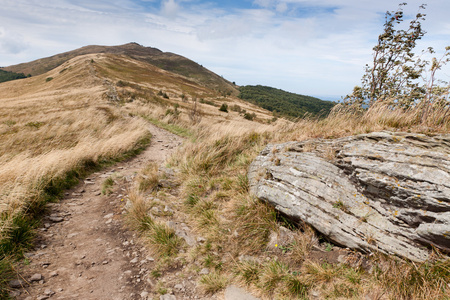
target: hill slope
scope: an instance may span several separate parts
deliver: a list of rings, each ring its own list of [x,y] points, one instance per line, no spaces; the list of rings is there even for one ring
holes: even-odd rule
[[[73,58],[81,55],[101,53],[120,55],[125,55],[136,60],[149,63],[160,68],[170,72],[185,76],[208,88],[227,94],[237,95],[238,91],[233,84],[191,60],[179,55],[173,53],[165,52],[155,48],[142,46],[136,43],[128,43],[128,44],[117,46],[101,46],[95,45],[87,46],[71,51],[44,58],[29,62],[3,68],[4,70],[19,73],[30,74],[34,76],[42,74],[51,70]]]
[[[313,97],[301,95],[284,91],[283,90],[261,85],[253,86],[248,86],[243,86],[239,88],[240,93],[239,97],[244,100],[248,101],[270,111],[271,111],[281,116],[292,118],[303,117],[307,112],[315,116],[326,116],[334,105],[334,102],[326,101]]]

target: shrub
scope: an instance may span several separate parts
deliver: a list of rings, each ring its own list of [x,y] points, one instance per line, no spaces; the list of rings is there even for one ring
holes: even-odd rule
[[[240,106],[236,104],[234,104],[231,108],[231,110],[236,112],[240,113],[242,110]]]
[[[219,111],[220,111],[228,113],[228,105],[224,103],[223,103],[219,109]]]
[[[244,113],[244,118],[248,120],[253,121],[254,119],[255,117],[256,119],[256,114],[254,113],[246,113],[248,112]]]

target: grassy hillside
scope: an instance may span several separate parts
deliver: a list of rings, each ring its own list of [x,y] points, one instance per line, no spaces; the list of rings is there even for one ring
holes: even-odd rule
[[[306,114],[313,116],[326,116],[334,105],[334,103],[329,101],[324,101],[314,97],[306,96],[288,92],[275,88],[258,85],[256,86],[241,86],[239,89],[240,92],[239,97],[245,100],[260,106],[263,108],[273,112],[277,115],[289,118],[295,118],[302,117]]]
[[[101,78],[97,77],[90,64],[91,59],[82,57],[71,60],[68,72],[58,68],[49,73],[25,79],[5,82],[0,85],[0,183],[0,298],[4,300],[5,292],[4,285],[10,275],[15,275],[11,270],[11,258],[19,258],[24,250],[32,246],[35,227],[47,201],[54,201],[57,196],[84,176],[91,170],[111,161],[124,157],[143,147],[150,139],[143,120],[123,114],[119,108],[109,104],[105,95],[108,91]]]
[[[181,194],[178,190],[175,198],[166,196],[171,193],[171,189],[142,188],[142,186],[156,186],[165,179],[156,166],[144,168],[129,199],[133,204],[129,216],[153,253],[158,259],[156,280],[161,288],[170,291],[177,282],[169,280],[176,273],[176,278],[194,277],[206,295],[218,293],[231,283],[240,284],[265,299],[446,299],[449,290],[450,270],[450,260],[436,252],[437,260],[419,264],[405,261],[378,253],[367,255],[353,251],[343,263],[336,258],[346,251],[330,243],[305,224],[291,222],[273,208],[250,195],[246,174],[250,163],[267,144],[296,140],[300,141],[312,138],[336,138],[366,132],[386,130],[444,133],[450,129],[450,120],[439,122],[446,113],[435,109],[427,122],[423,124],[417,117],[421,111],[394,110],[379,105],[362,114],[344,107],[334,109],[329,116],[321,120],[303,119],[296,123],[279,123],[261,126],[244,126],[233,122],[225,123],[209,119],[190,127],[194,138],[172,157],[170,164],[180,171]],[[165,224],[170,221],[186,223],[203,242],[191,247],[184,245]],[[174,219],[172,215],[149,215],[145,213],[165,206],[170,206],[183,216],[181,220]],[[292,231],[292,240],[280,246],[273,238],[283,231],[280,225]],[[211,272],[206,275],[195,275],[203,268],[208,268]],[[158,236],[163,228],[170,238],[162,239]],[[143,184],[143,178],[151,178],[151,184]],[[149,199],[164,199],[162,204]],[[177,120],[171,120],[173,125],[182,124]]]
[[[237,112],[222,113],[217,107],[224,102],[241,107],[256,116],[255,121],[266,122],[272,117],[268,112],[233,97],[223,97],[218,91],[207,88],[181,75],[168,72],[150,64],[122,56],[99,53],[75,57],[46,73],[21,80],[5,82],[0,85],[0,188],[0,262],[10,255],[18,255],[32,244],[33,225],[48,201],[53,201],[60,193],[94,168],[129,155],[144,146],[149,140],[149,133],[146,127],[148,120],[189,137],[189,127],[211,119],[217,122],[234,122],[244,127],[259,127],[260,123],[248,121]]]
[[[147,62],[167,71],[187,77],[195,81],[199,84],[223,94],[236,95],[238,92],[234,85],[221,77],[189,59],[179,55],[167,52],[163,52],[155,48],[142,46],[136,43],[130,43],[120,46],[99,46],[95,45],[82,47],[82,48],[29,62],[3,68],[4,70],[33,75],[33,76],[45,73],[53,69],[67,61],[75,57],[82,55],[98,53],[104,53],[127,56],[138,61]]]
[[[54,201],[56,196],[92,169],[130,154],[144,146],[149,137],[146,125],[148,121],[187,137],[184,147],[170,159],[169,165],[178,170],[179,190],[172,191],[168,188],[146,189],[138,181],[136,190],[128,192],[127,199],[135,204],[129,215],[155,255],[156,267],[150,275],[159,291],[167,291],[174,287],[165,279],[168,274],[182,279],[192,275],[206,295],[218,293],[229,283],[239,284],[266,298],[295,299],[315,298],[324,299],[447,299],[450,260],[415,264],[376,254],[370,256],[354,252],[352,261],[340,263],[332,259],[341,249],[329,244],[306,225],[290,222],[271,207],[259,201],[249,194],[246,173],[251,160],[269,143],[316,138],[333,138],[386,129],[430,133],[450,131],[450,120],[439,110],[430,110],[426,120],[418,119],[419,111],[393,110],[382,106],[374,107],[364,113],[337,107],[327,117],[320,120],[303,119],[295,123],[281,119],[273,122],[269,112],[239,98],[224,95],[216,89],[208,87],[191,78],[159,68],[155,64],[112,53],[95,53],[71,58],[46,73],[22,80],[6,82],[0,85],[0,233],[0,297],[6,294],[5,284],[14,273],[11,264],[33,241],[34,226],[48,201]],[[172,244],[170,239],[156,239],[154,234],[168,231],[166,224],[171,216],[163,214],[159,220],[147,213],[157,203],[150,199],[159,199],[184,215],[183,221],[204,241],[191,248],[182,248],[180,243]],[[274,246],[271,235],[280,231],[280,225],[293,231],[294,242],[282,247]],[[137,180],[151,179],[157,182],[167,180],[153,167],[142,171],[145,176],[137,175]],[[198,275],[201,268],[209,268],[210,274]],[[171,191],[176,194],[175,201],[169,203]],[[245,118],[245,114],[254,115],[253,122]],[[225,103],[229,112],[218,109]]]

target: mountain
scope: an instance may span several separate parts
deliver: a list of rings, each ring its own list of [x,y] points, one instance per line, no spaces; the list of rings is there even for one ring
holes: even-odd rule
[[[156,48],[149,47],[145,47],[136,43],[128,43],[128,44],[117,46],[100,46],[96,45],[86,46],[78,49],[29,62],[3,68],[3,70],[18,73],[30,74],[33,76],[45,73],[61,65],[65,62],[80,55],[104,53],[107,54],[124,55],[138,61],[145,62],[167,71],[184,76],[206,87],[226,95],[238,95],[238,90],[233,84],[195,62],[180,55],[168,52],[164,52]]]
[[[105,78],[111,79],[118,83],[119,98],[125,98],[132,100],[134,96],[142,96],[147,93],[145,97],[163,90],[171,89],[172,96],[182,97],[188,95],[202,99],[211,98],[208,102],[217,105],[223,104],[213,100],[237,95],[241,99],[272,112],[277,116],[281,116],[291,119],[302,117],[306,114],[314,116],[325,116],[335,104],[333,102],[321,100],[317,98],[291,93],[278,89],[260,85],[254,86],[237,86],[193,61],[180,55],[168,52],[164,52],[156,48],[143,46],[136,43],[129,43],[124,45],[114,46],[108,46],[90,45],[74,50],[29,62],[2,68],[0,74],[11,76],[17,74],[28,74],[36,76],[51,72],[75,58],[88,55],[101,55],[103,64],[97,64],[96,69]],[[142,93],[142,85],[148,85],[150,81],[153,85],[150,95],[147,87],[147,92]],[[64,67],[59,71],[63,72],[69,67]],[[260,111],[265,115],[268,113]],[[97,61],[94,56],[93,60]]]
[[[274,112],[274,114],[290,118],[296,118],[304,116],[306,114],[310,114],[313,116],[326,116],[335,104],[329,101],[325,101],[314,97],[297,94],[266,86],[257,85],[255,86],[247,85],[249,86],[241,86],[239,89],[240,93],[239,98],[250,102],[270,111]]]

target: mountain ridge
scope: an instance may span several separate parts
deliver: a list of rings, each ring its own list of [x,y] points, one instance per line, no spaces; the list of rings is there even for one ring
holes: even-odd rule
[[[47,72],[61,65],[65,62],[77,56],[89,54],[104,53],[119,55],[124,55],[139,61],[147,62],[164,70],[185,76],[208,88],[218,91],[223,94],[234,95],[238,94],[237,88],[230,82],[218,75],[195,62],[183,56],[169,52],[164,52],[156,48],[150,47],[145,47],[137,43],[132,42],[123,45],[115,46],[90,45],[66,52],[28,62],[1,68],[6,71],[11,71],[17,73],[31,74],[33,76],[39,75]]]

